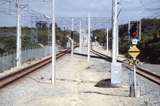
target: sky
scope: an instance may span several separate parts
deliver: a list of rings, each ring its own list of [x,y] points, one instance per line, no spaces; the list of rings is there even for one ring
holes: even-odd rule
[[[112,0],[55,0],[56,2],[55,10],[56,12],[56,17],[87,17],[88,13],[92,16],[97,17],[106,17],[111,20],[112,14]],[[118,0],[119,4],[118,5],[118,9],[120,12],[120,14],[118,18],[120,24],[127,23],[130,19],[130,21],[134,20],[138,20],[142,18],[146,18],[160,16],[160,0]],[[32,10],[32,14],[36,15],[37,16],[35,20],[42,19],[42,15],[49,17],[51,17],[51,0],[20,0],[22,5],[27,5],[25,9],[23,10],[22,11],[22,25],[32,24],[30,16],[31,12],[27,12]],[[8,1],[10,0],[0,0],[0,18],[1,16],[0,22],[0,26],[6,25],[16,25],[15,8],[15,0],[11,0],[12,2],[11,4],[3,2]]]

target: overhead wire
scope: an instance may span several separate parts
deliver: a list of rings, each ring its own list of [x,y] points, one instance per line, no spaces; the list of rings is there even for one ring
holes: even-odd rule
[[[155,8],[150,8],[146,7],[142,1],[143,0],[139,0],[140,4],[144,7],[142,8],[146,9],[147,11],[151,11],[160,10],[160,7],[155,7],[157,8],[153,7]],[[159,1],[159,3],[160,3],[160,2]]]
[[[153,15],[148,15],[148,17],[151,17],[151,18],[156,18],[156,17],[159,17],[159,15],[156,14],[156,16],[155,16],[155,13],[152,12],[158,12],[159,13],[160,12],[160,7],[149,8],[149,7],[146,7],[142,1],[142,0],[139,0],[139,1],[141,5],[145,11],[148,11],[149,13]],[[158,2],[156,2],[156,5]],[[159,4],[160,4],[160,1]],[[158,0],[157,1],[158,1]]]

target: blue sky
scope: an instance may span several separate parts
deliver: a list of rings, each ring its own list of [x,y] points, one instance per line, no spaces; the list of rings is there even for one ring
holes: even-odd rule
[[[86,16],[89,11],[93,16],[104,16],[111,17],[112,1],[113,0],[57,0],[56,3],[57,16],[73,16],[71,15],[78,16]],[[122,20],[134,19],[138,19],[144,17],[149,17],[151,14],[152,16],[152,11],[147,11],[146,8],[155,8],[160,8],[160,1],[160,0],[118,0],[120,3],[118,7],[122,9],[119,19]],[[159,13],[160,11],[160,9],[159,9]]]
[[[102,17],[106,17],[111,18],[112,2],[112,0],[56,0],[56,16],[59,17],[86,17],[89,12],[92,16]],[[159,14],[160,12],[160,0],[118,0],[120,3],[118,7],[121,12],[119,18],[119,23],[125,23],[129,21],[130,20],[137,20],[145,17],[153,17]],[[36,11],[36,14],[44,14],[48,16],[52,16],[50,15],[51,13],[50,9],[51,5],[51,0],[20,0],[21,2],[21,4],[28,4],[28,8],[33,10]],[[9,8],[9,4],[6,3],[5,5],[0,5],[0,13],[1,20],[0,21],[0,25],[15,25],[16,20],[15,19],[15,11],[14,5],[15,7],[15,2],[12,2],[11,6]],[[23,16],[22,23],[25,25],[32,22],[30,22],[30,17],[28,12],[27,14],[27,8],[26,11],[22,11],[24,15]],[[9,10],[11,10],[13,14],[13,15],[8,14],[9,12]],[[5,9],[6,12],[4,12],[4,7],[9,9]],[[6,0],[0,0],[0,3],[2,2]],[[158,10],[155,8],[159,8]],[[14,1],[16,0],[12,0]]]

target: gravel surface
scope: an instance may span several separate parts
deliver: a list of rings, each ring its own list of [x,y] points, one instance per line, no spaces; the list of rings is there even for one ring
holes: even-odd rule
[[[122,73],[122,86],[118,88],[113,88],[109,86],[106,81],[110,78],[110,63],[106,61],[98,59],[91,59],[91,62],[88,63],[86,57],[76,56],[71,57],[68,55],[57,61],[56,70],[56,79],[55,86],[51,85],[51,64],[38,71],[26,76],[25,78],[21,79],[14,83],[4,88],[0,89],[0,106],[145,106],[144,98],[132,98],[128,97],[129,92],[128,89],[128,71],[124,66]]]
[[[140,98],[143,98],[146,103],[150,106],[160,106],[160,85],[158,85],[148,80],[141,76],[137,75],[137,83],[140,89]]]
[[[150,81],[143,77],[139,75],[137,75],[137,83],[140,94],[140,97],[139,98],[144,100],[145,104],[145,105],[150,106],[160,106],[160,85],[155,84],[155,83]],[[147,69],[149,71],[151,71],[156,74],[160,75],[160,65],[158,64],[139,64],[138,66],[142,68]],[[96,47],[93,49],[97,50],[102,53],[107,55],[107,54],[106,50],[101,47],[97,48]],[[127,69],[123,67],[123,72],[121,73],[125,74],[128,73],[128,75],[130,70]],[[124,81],[123,79],[124,84],[125,83],[128,83],[128,78],[129,80],[128,76],[123,76]],[[119,56],[122,57],[123,59],[123,56]]]

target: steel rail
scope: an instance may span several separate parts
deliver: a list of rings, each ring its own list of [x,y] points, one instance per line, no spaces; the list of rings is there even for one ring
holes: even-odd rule
[[[27,75],[47,65],[50,63],[51,63],[52,59],[51,61],[51,56],[47,56],[49,57],[44,58],[41,60],[28,66],[27,66],[16,71],[4,76],[0,78],[0,88],[2,88],[11,83],[21,78],[22,78]],[[70,49],[66,49],[62,51],[59,51],[61,52],[56,54],[56,59],[58,59],[65,55],[66,54],[70,52]]]
[[[142,68],[138,66],[136,66],[137,71],[137,75],[138,74],[151,81],[159,85],[160,85],[160,76],[154,73],[153,74],[151,70],[147,70]],[[91,52],[98,56],[99,56],[104,59],[111,62],[112,58],[104,54],[98,52],[92,49]],[[122,63],[123,63],[124,66],[133,71],[132,67],[128,64],[127,64],[122,61],[117,60]]]

